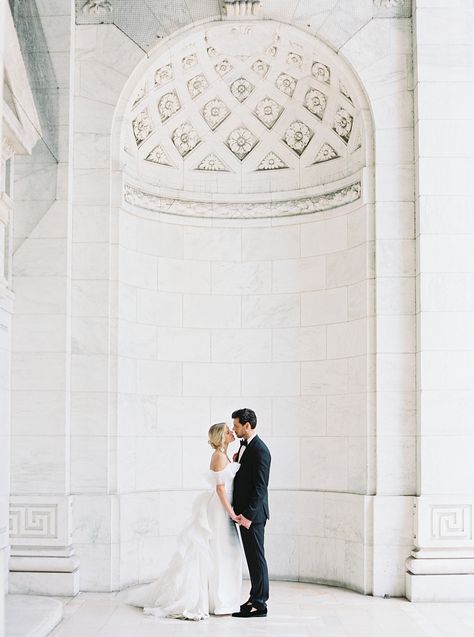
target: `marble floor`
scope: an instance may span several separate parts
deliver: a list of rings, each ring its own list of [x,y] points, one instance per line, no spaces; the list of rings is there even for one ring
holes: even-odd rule
[[[140,610],[127,605],[123,602],[124,592],[107,594],[95,593],[83,593],[65,603],[63,622],[50,634],[54,637],[175,637],[200,636],[229,637],[236,636],[259,637],[267,636],[280,637],[474,637],[474,604],[444,603],[426,603],[412,604],[402,599],[386,599],[366,597],[350,591],[326,586],[281,582],[272,582],[268,617],[250,620],[241,620],[228,617],[213,617],[206,621],[192,622],[154,618],[142,615]],[[246,584],[243,597],[247,591]]]

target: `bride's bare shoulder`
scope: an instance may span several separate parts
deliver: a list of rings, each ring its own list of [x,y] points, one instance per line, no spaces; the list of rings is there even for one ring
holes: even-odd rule
[[[219,450],[215,450],[211,457],[210,466],[211,471],[219,471],[223,470],[228,463],[227,456],[223,452]]]

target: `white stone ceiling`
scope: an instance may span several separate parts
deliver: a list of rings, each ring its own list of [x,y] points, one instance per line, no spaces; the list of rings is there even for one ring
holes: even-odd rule
[[[251,22],[217,22],[186,36],[154,60],[132,94],[124,143],[126,164],[130,167],[135,181],[187,193],[215,192],[231,194],[298,191],[321,185],[336,184],[358,174],[364,163],[364,134],[358,99],[360,92],[342,61],[326,46],[295,28],[269,21]]]

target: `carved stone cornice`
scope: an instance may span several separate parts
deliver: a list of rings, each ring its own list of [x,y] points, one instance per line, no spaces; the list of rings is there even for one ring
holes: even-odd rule
[[[260,17],[261,13],[260,12],[261,7],[260,0],[224,0],[224,17],[231,19],[237,18],[242,19],[254,19]]]
[[[361,182],[359,181],[334,191],[295,199],[278,201],[226,202],[214,202],[188,201],[169,198],[141,190],[140,188],[128,184],[124,185],[123,197],[125,202],[132,206],[159,213],[187,217],[233,219],[252,219],[293,216],[310,214],[325,211],[352,203],[361,198]]]

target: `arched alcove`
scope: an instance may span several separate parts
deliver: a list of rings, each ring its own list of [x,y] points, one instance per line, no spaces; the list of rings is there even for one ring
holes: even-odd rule
[[[238,22],[210,23],[176,36],[142,63],[125,87],[115,121],[116,183],[122,189],[118,220],[117,430],[129,460],[118,480],[127,495],[121,506],[135,517],[134,528],[146,522],[146,507],[160,508],[160,537],[131,543],[126,540],[127,516],[124,512],[124,542],[133,556],[138,551],[141,559],[133,571],[125,569],[122,585],[156,576],[188,514],[195,491],[206,486],[201,474],[209,462],[205,433],[208,423],[229,418],[232,410],[245,404],[258,411],[260,432],[273,452],[271,485],[272,517],[268,530],[269,563],[272,577],[336,583],[369,592],[369,560],[366,554],[366,494],[370,493],[371,427],[368,404],[373,382],[369,359],[371,333],[372,207],[364,201],[364,189],[371,189],[372,125],[365,95],[349,65],[327,45],[294,27],[272,21]],[[137,314],[129,314],[129,298],[136,300]]]

